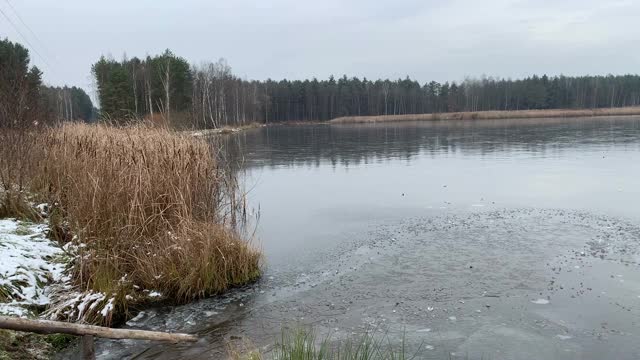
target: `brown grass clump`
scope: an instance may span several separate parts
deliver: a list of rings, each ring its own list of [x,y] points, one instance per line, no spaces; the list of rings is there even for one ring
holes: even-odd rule
[[[460,112],[424,114],[389,115],[369,116],[353,116],[341,117],[331,120],[330,123],[339,124],[408,121],[450,120],[478,120],[501,119],[551,118],[556,117],[560,118],[569,117],[613,116],[619,116],[640,115],[640,107],[625,107],[621,108],[576,109],[555,109],[533,110],[495,111]]]
[[[0,191],[0,218],[14,218],[23,220],[34,221],[42,220],[35,208],[31,205],[29,200],[24,192],[16,191],[5,191],[3,187]]]
[[[49,220],[53,235],[63,242],[72,241],[77,255],[72,271],[73,282],[80,295],[62,300],[54,314],[59,317],[105,324],[127,312],[130,306],[160,298],[179,304],[256,280],[259,275],[260,254],[240,234],[236,226],[237,185],[233,175],[217,162],[209,144],[203,140],[162,129],[143,127],[116,128],[98,125],[67,124],[28,136],[31,151],[22,154],[22,161],[31,165],[22,176],[28,179],[22,187],[51,204]],[[161,294],[158,298],[149,295],[153,292]]]
[[[38,214],[31,204],[31,200],[29,194],[25,191],[29,178],[30,170],[33,164],[22,155],[33,152],[33,134],[24,130],[4,128],[0,132],[0,218],[15,218],[32,221],[41,220]]]

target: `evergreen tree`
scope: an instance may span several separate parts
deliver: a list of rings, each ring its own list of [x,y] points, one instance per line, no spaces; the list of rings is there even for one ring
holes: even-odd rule
[[[35,66],[29,66],[30,60],[28,50],[20,44],[5,39],[0,41],[0,127],[12,127],[27,126],[32,123],[37,122],[41,114],[40,101],[41,71]]]
[[[428,82],[422,85],[408,77],[396,80],[382,79],[374,80],[331,76],[327,79],[246,81],[235,76],[225,61],[189,67],[186,61],[167,50],[161,55],[140,60],[136,58],[119,62],[102,58],[92,67],[96,77],[103,116],[127,118],[129,114],[142,117],[170,111],[173,118],[178,115],[187,127],[218,127],[228,125],[240,125],[252,122],[266,123],[282,121],[322,121],[341,116],[411,114],[467,111],[547,109],[554,108],[594,108],[638,105],[640,101],[640,75],[567,77],[543,75],[514,80],[483,77],[479,79],[468,78],[461,82]]]

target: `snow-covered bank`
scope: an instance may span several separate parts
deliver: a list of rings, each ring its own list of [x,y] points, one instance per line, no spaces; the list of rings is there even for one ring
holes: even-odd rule
[[[46,238],[47,224],[37,224],[11,219],[0,219],[0,314],[7,315],[26,316],[32,314],[34,308],[42,307],[49,304],[49,286],[62,279],[65,266],[64,261],[65,254],[58,244]]]
[[[0,315],[6,315],[23,317],[38,316],[52,320],[63,320],[91,322],[94,317],[110,318],[113,314],[115,300],[112,295],[91,291],[81,292],[69,284],[70,278],[64,275],[65,268],[71,259],[77,256],[78,248],[74,243],[68,243],[61,248],[56,242],[49,240],[46,236],[48,224],[38,224],[12,219],[0,219]],[[144,290],[138,299],[148,298],[152,300],[163,296],[159,292]],[[127,282],[125,277],[119,281],[123,284]],[[132,295],[127,295],[127,300],[133,300]]]

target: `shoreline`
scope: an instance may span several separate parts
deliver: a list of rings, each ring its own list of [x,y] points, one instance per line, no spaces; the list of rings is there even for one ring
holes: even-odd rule
[[[438,113],[420,114],[389,115],[367,116],[349,116],[336,118],[327,122],[330,124],[348,124],[411,121],[471,120],[525,119],[544,118],[570,118],[589,117],[612,116],[629,116],[640,115],[640,106],[637,107],[611,108],[587,109],[558,109],[536,110],[506,110],[467,112]]]
[[[227,126],[220,128],[197,130],[191,130],[185,131],[189,134],[196,137],[215,135],[224,135],[233,134],[258,128],[270,127],[287,126],[323,125],[330,125],[330,120],[323,121],[317,120],[310,120],[308,121],[285,121],[281,122],[259,123],[253,123],[235,127],[231,126]]]
[[[220,128],[196,130],[185,130],[187,134],[196,137],[216,135],[225,135],[238,133],[248,130],[267,127],[316,125],[338,125],[400,122],[421,121],[444,121],[467,120],[496,120],[574,118],[602,117],[613,116],[640,116],[640,105],[635,107],[582,109],[555,109],[533,110],[500,110],[469,112],[432,113],[393,115],[358,116],[350,116],[340,117],[328,120],[288,121],[264,123],[252,123],[240,126],[227,126]]]
[[[223,135],[236,133],[247,130],[266,126],[266,124],[254,123],[244,125],[240,126],[225,126],[220,128],[197,130],[190,130],[186,131],[191,135],[196,137],[214,135]]]

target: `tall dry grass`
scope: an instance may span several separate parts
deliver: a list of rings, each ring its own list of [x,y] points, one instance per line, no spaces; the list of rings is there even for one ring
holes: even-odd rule
[[[49,220],[53,235],[61,242],[72,242],[77,255],[72,271],[73,284],[82,297],[75,299],[63,299],[55,314],[59,317],[106,324],[122,316],[133,306],[151,300],[147,295],[152,291],[162,293],[162,298],[181,303],[220,292],[255,280],[260,274],[260,254],[240,233],[235,223],[238,199],[236,178],[219,164],[207,141],[165,130],[141,126],[120,128],[98,125],[66,124],[60,127],[28,134],[21,139],[24,151],[16,153],[3,145],[0,155],[15,159],[4,163],[26,163],[21,172],[22,188],[11,193],[27,193],[51,204]],[[1,172],[8,185],[16,180],[16,173],[2,164]],[[89,301],[80,309],[75,309],[88,295],[98,304],[89,310]],[[108,315],[99,314],[105,306],[109,308]]]
[[[400,340],[399,344],[393,344],[387,334],[378,335],[370,331],[348,338],[336,341],[332,341],[330,337],[318,339],[313,329],[305,328],[283,328],[281,336],[273,346],[264,347],[272,349],[269,354],[263,354],[253,346],[245,346],[251,344],[239,344],[230,343],[228,347],[229,359],[234,360],[264,360],[268,359],[279,360],[402,360],[423,358],[420,354],[424,344],[419,345],[415,351],[409,352],[404,336]]]
[[[30,204],[30,194],[26,191],[30,178],[31,171],[30,170],[33,166],[29,157],[25,158],[23,154],[28,154],[39,149],[34,149],[33,132],[25,131],[24,129],[12,128],[5,128],[0,131],[0,218],[12,217],[27,220],[39,220],[38,214]]]
[[[534,110],[496,111],[460,112],[424,114],[389,115],[369,116],[353,116],[341,117],[331,120],[330,123],[339,124],[362,123],[403,121],[455,120],[478,120],[501,119],[553,118],[574,117],[609,116],[617,116],[640,115],[640,107],[624,107],[622,108],[577,109],[556,109]]]

